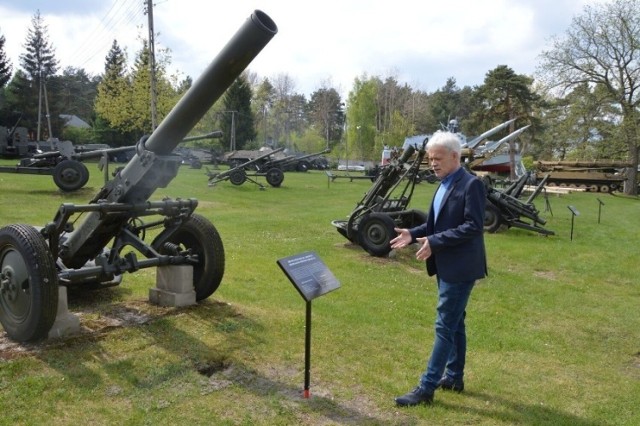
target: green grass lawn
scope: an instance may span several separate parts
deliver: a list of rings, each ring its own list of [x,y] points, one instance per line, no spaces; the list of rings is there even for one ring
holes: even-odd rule
[[[536,204],[555,235],[548,237],[515,228],[486,236],[490,276],[478,283],[469,303],[467,320],[469,347],[464,394],[438,392],[433,407],[396,408],[393,398],[415,387],[432,346],[436,296],[434,278],[427,277],[423,263],[414,259],[412,247],[389,258],[374,258],[342,237],[330,222],[347,217],[372,183],[367,180],[329,182],[324,172],[286,173],[282,187],[262,190],[248,182],[239,187],[226,182],[208,188],[205,170],[183,168],[167,188],[158,189],[153,198],[198,198],[197,212],[213,221],[225,245],[226,267],[221,287],[207,300],[188,308],[161,308],[148,303],[148,291],[155,286],[155,269],[145,269],[125,276],[121,286],[97,291],[74,291],[69,294],[69,310],[80,317],[81,334],[25,346],[10,341],[0,332],[0,425],[122,425],[245,425],[342,424],[621,425],[640,425],[640,329],[638,271],[640,231],[640,200],[619,195],[580,193],[558,196],[536,199]],[[0,226],[19,222],[41,226],[52,220],[61,203],[86,204],[104,183],[95,163],[87,163],[92,176],[86,187],[74,193],[60,193],[49,176],[0,173]],[[313,301],[311,398],[303,399],[304,373],[305,302],[279,268],[276,260],[306,251],[315,251],[342,284],[340,288]],[[426,209],[436,186],[424,183],[418,185],[411,204],[415,208]],[[571,237],[572,214],[568,205],[578,210]]]

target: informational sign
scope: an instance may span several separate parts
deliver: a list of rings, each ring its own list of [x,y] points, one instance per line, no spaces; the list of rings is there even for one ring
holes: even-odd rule
[[[305,252],[299,254],[280,259],[277,262],[280,267],[299,292],[302,297],[308,302],[314,299],[340,287],[340,283],[315,252]]]

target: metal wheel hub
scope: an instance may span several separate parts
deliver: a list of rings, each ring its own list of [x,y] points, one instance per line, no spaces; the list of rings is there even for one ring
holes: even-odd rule
[[[61,179],[66,182],[73,182],[77,181],[80,177],[80,174],[75,169],[71,168],[65,168],[60,174]]]
[[[28,313],[30,308],[29,287],[29,279],[26,265],[21,255],[15,251],[9,249],[2,257],[2,262],[0,274],[0,303],[7,313],[17,318],[21,318]]]

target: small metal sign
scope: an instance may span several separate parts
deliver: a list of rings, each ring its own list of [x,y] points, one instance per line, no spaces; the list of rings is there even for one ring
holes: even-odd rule
[[[340,287],[340,283],[315,252],[305,252],[299,254],[280,259],[277,262],[280,267],[299,292],[302,297],[308,302],[314,299]]]
[[[315,252],[310,251],[277,260],[277,263],[306,302],[305,343],[305,381],[303,395],[305,399],[310,397],[311,341],[311,301],[316,298],[340,287],[340,283]]]

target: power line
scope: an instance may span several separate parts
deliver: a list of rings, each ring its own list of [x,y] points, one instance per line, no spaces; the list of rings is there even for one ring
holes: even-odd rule
[[[96,57],[96,55],[107,55],[108,50],[112,43],[123,30],[130,28],[131,24],[136,22],[141,23],[144,13],[143,4],[138,0],[114,0],[114,2],[101,20],[99,25],[90,34],[78,48],[72,57],[74,57],[78,68],[82,68]]]

